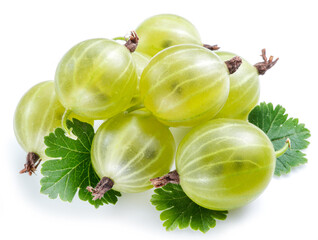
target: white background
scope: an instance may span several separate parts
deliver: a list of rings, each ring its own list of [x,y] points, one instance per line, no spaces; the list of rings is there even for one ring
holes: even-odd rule
[[[314,0],[290,1],[265,0],[261,1],[202,1],[198,0],[192,1],[123,1],[65,1],[18,1],[1,1],[0,8],[1,42],[0,46],[1,96],[1,145],[0,238],[19,239],[170,239],[296,239],[317,240],[318,191],[317,128],[317,81],[317,46],[318,42],[317,31],[318,15]],[[21,96],[31,87],[41,81],[53,79],[57,64],[62,56],[70,47],[83,40],[100,37],[110,38],[127,34],[146,18],[159,13],[173,13],[185,17],[195,25],[201,34],[204,43],[217,44],[223,49],[237,53],[252,63],[260,61],[259,55],[262,48],[266,47],[268,53],[280,57],[278,65],[261,78],[261,100],[283,105],[291,117],[296,117],[311,130],[310,146],[306,151],[309,163],[297,168],[288,176],[274,177],[268,188],[260,198],[243,208],[230,212],[226,221],[218,221],[216,227],[205,234],[188,229],[166,232],[159,218],[159,213],[149,202],[153,190],[139,194],[123,194],[116,205],[104,206],[97,209],[75,197],[72,203],[63,202],[59,199],[51,200],[45,195],[40,194],[40,182],[41,174],[32,177],[17,174],[23,165],[26,155],[15,140],[12,123],[14,110]]]

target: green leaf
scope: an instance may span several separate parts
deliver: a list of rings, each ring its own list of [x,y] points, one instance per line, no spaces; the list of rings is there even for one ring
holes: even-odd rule
[[[170,183],[165,186],[161,188],[154,190],[155,194],[152,195],[151,202],[159,211],[163,211],[160,216],[160,220],[164,221],[163,225],[167,231],[175,230],[178,226],[181,230],[190,226],[194,230],[199,230],[205,234],[208,230],[216,225],[216,219],[221,220],[225,220],[227,216],[228,211],[216,211],[204,208],[198,205],[191,200],[183,191],[180,185]]]
[[[262,103],[253,109],[249,115],[248,120],[253,124],[257,126],[264,131],[272,142],[274,146],[275,150],[282,148],[287,138],[291,139],[291,148],[283,155],[277,159],[276,164],[275,175],[279,176],[290,172],[292,168],[298,166],[307,162],[305,155],[301,150],[304,150],[310,144],[307,140],[310,136],[310,131],[306,128],[304,124],[300,124],[296,118],[288,118],[288,116],[285,112],[285,108],[278,104],[274,109],[272,103]]]
[[[41,180],[41,193],[46,194],[51,198],[57,198],[58,195],[62,200],[70,202],[72,201],[78,189],[79,189],[78,195],[81,200],[86,201],[95,206],[96,208],[104,204],[115,204],[117,201],[117,197],[122,196],[118,191],[111,190],[106,193],[102,199],[98,200],[92,200],[93,196],[86,189],[87,186],[96,186],[100,179],[95,172],[91,164],[90,153],[91,146],[94,135],[94,129],[90,124],[82,122],[74,118],[73,121],[67,121],[67,126],[76,137],[76,140],[65,135],[65,131],[61,128],[57,128],[54,133],[50,133],[49,136],[46,136],[44,141],[47,146],[46,155],[55,159],[47,161],[42,164],[41,172],[44,176]]]

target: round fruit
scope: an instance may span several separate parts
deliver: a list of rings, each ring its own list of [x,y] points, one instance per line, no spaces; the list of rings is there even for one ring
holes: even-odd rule
[[[79,115],[92,119],[104,119],[109,118],[119,113],[129,107],[132,98],[135,93],[137,84],[137,77],[136,68],[129,50],[115,41],[106,39],[91,39],[79,43],[66,53],[60,62],[57,68],[55,78],[55,85],[57,94],[61,102],[65,108]]]
[[[234,73],[230,75],[230,89],[228,98],[225,104],[219,113],[214,118],[229,118],[247,120],[248,115],[253,108],[257,105],[259,98],[260,94],[260,90],[259,75],[257,68],[246,61],[247,60],[242,59],[242,63],[239,69]],[[238,55],[232,53],[226,52],[217,51],[216,53],[224,62]]]
[[[26,152],[30,153],[30,157],[35,157],[38,159],[45,160],[49,158],[45,154],[46,145],[44,143],[44,137],[51,133],[55,128],[62,127],[62,117],[65,111],[65,109],[58,100],[54,88],[54,81],[46,81],[38,84],[33,87],[22,97],[17,106],[14,117],[14,131],[18,142]],[[93,125],[93,121],[89,121],[72,113],[68,118],[76,118],[82,121],[86,121]],[[24,169],[31,174],[35,169],[33,171]]]
[[[103,123],[97,131],[92,144],[91,157],[93,166],[96,172],[102,180],[105,176],[113,182],[113,189],[123,192],[139,192],[147,190],[152,187],[150,179],[156,176],[161,175],[169,171],[172,164],[175,150],[175,145],[173,137],[168,128],[160,123],[146,110],[139,110],[129,113],[123,113],[116,116]]]
[[[176,168],[179,175],[181,187],[190,198],[199,205],[214,210],[228,210],[240,207],[245,205],[253,200],[262,193],[270,181],[274,171],[276,159],[273,145],[264,132],[255,126],[243,120],[221,119],[216,119],[205,123],[192,129],[181,142],[178,148],[176,156]]]
[[[152,56],[164,49],[171,46],[182,44],[197,44],[202,46],[201,40],[198,32],[194,26],[187,20],[179,16],[170,14],[162,14],[151,17],[147,19],[139,25],[136,31],[140,39],[137,51]]]
[[[169,126],[192,126],[204,121],[212,118],[218,113],[225,103],[227,99],[229,91],[229,71],[225,63],[215,54],[211,51],[203,47],[190,44],[186,44],[171,47],[162,51],[152,58],[150,62],[144,70],[140,80],[140,86],[141,96],[144,101],[144,106],[154,114],[160,121]]]

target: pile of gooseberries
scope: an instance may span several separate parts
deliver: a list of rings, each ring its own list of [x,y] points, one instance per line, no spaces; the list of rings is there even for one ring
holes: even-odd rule
[[[91,192],[95,199],[101,198],[108,190],[113,189],[123,192],[134,193],[145,191],[153,187],[161,187],[168,183],[179,184],[189,198],[202,207],[214,210],[227,210],[244,206],[261,194],[268,184],[274,172],[276,156],[282,151],[275,152],[271,142],[264,132],[247,121],[248,115],[258,102],[260,92],[259,75],[262,75],[278,61],[271,57],[267,59],[265,50],[262,50],[263,61],[253,65],[236,54],[219,50],[218,46],[203,44],[195,27],[184,18],[169,14],[161,14],[150,18],[141,23],[129,37],[118,37],[111,39],[102,38],[85,40],[72,47],[61,59],[57,66],[54,81],[45,81],[34,86],[24,95],[17,106],[14,118],[14,128],[16,137],[20,145],[27,153],[27,160],[21,173],[34,173],[40,162],[49,159],[45,154],[44,137],[57,128],[63,128],[67,134],[71,134],[71,130],[67,128],[66,120],[75,118],[93,125],[95,120],[104,121],[98,128],[91,147],[91,160],[95,171],[100,178],[100,182],[95,186],[88,186],[87,190]],[[170,127],[192,128],[177,147]],[[171,169],[175,160],[176,171]]]

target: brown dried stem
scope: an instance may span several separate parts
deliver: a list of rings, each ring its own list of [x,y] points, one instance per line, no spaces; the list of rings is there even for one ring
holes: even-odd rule
[[[266,49],[262,49],[262,52],[261,57],[263,58],[263,62],[256,63],[254,66],[257,68],[259,75],[264,75],[266,72],[268,70],[274,66],[279,59],[279,58],[273,61],[274,57],[272,56],[271,55],[269,59],[267,59],[266,54]]]
[[[225,61],[225,63],[227,66],[230,74],[232,74],[236,72],[242,63],[242,59],[240,57],[236,56],[231,59],[227,61]]]
[[[217,46],[219,45],[215,45],[203,44],[203,48],[204,47],[212,51],[214,51],[219,49],[221,48]]]
[[[136,32],[135,31],[131,31],[131,34],[129,38],[125,44],[125,45],[130,52],[134,52],[136,49],[138,45],[139,39],[139,38]]]
[[[20,174],[27,173],[28,173],[30,177],[33,174],[35,174],[35,172],[41,161],[41,160],[38,154],[31,152],[30,151],[27,155],[26,162],[24,165],[24,169],[23,169],[19,172]]]
[[[90,192],[91,192],[94,197],[93,200],[100,199],[104,196],[104,194],[108,191],[113,188],[114,183],[111,179],[107,177],[103,177],[96,186],[95,188],[88,186],[86,189]]]
[[[161,177],[153,178],[155,179],[150,179],[150,180],[153,185],[153,186],[157,188],[162,187],[168,184],[168,183],[179,184],[180,182],[179,176],[176,170],[174,170],[165,175]]]

